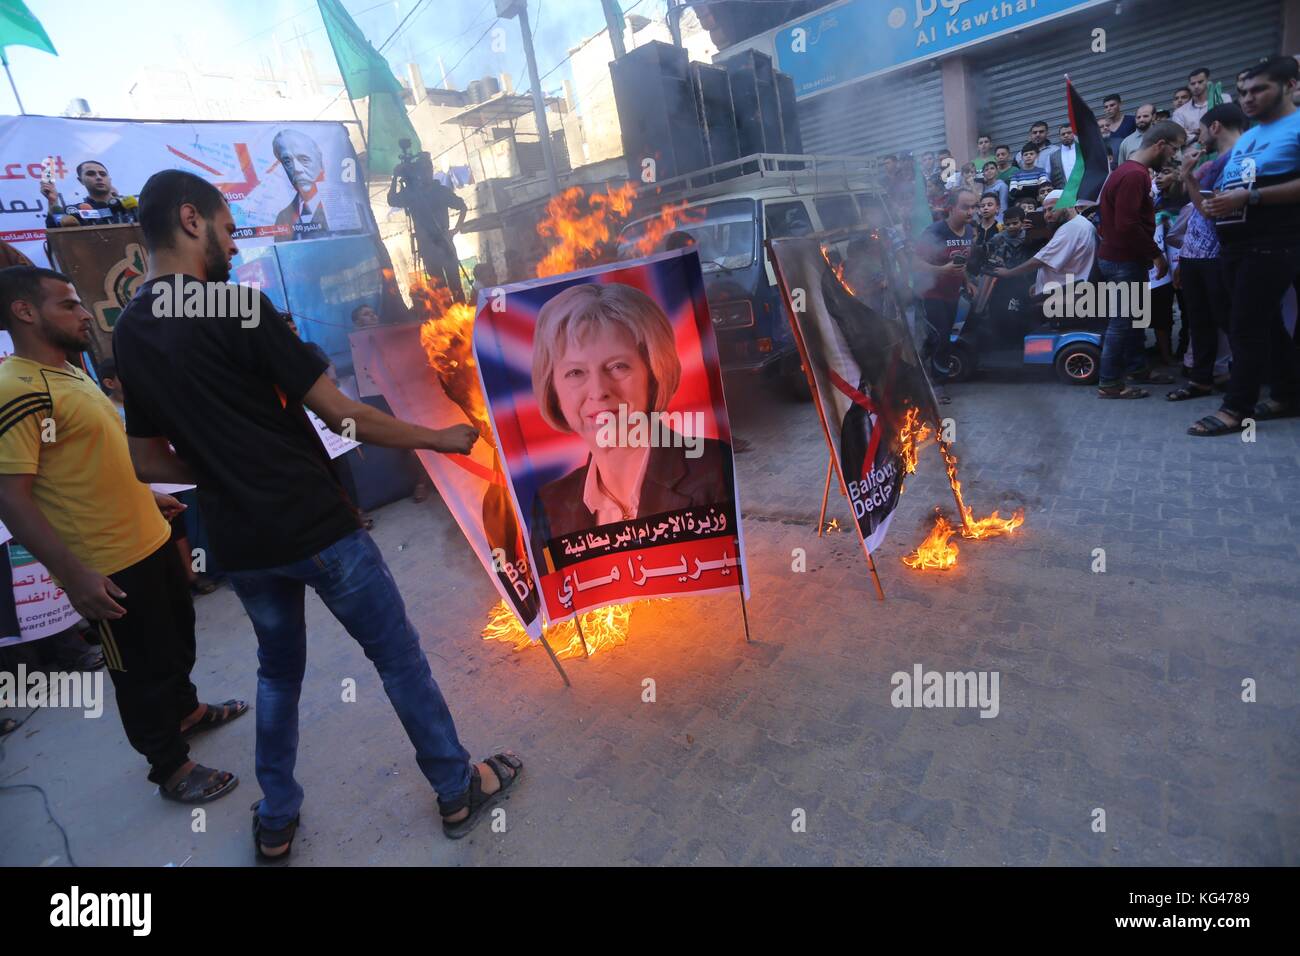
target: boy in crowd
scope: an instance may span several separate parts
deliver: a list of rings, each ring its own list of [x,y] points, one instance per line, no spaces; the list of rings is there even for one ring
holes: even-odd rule
[[[999,210],[999,203],[997,195],[992,192],[986,192],[981,196],[978,206],[978,218],[974,223],[975,237],[975,244],[982,245],[1002,231],[1002,215]]]
[[[1038,147],[1032,141],[1025,144],[1020,154],[1025,165],[1019,170],[1012,174],[1008,184],[1011,203],[1017,204],[1028,197],[1036,207],[1038,190],[1040,186],[1049,182],[1047,173],[1036,166]]]

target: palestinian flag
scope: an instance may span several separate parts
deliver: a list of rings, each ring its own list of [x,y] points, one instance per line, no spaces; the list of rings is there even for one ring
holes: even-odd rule
[[[1076,142],[1078,154],[1070,176],[1063,187],[1063,193],[1056,206],[1071,207],[1081,200],[1095,202],[1109,173],[1109,150],[1101,134],[1095,115],[1075,89],[1067,74],[1066,79],[1067,102],[1069,121],[1076,134]]]

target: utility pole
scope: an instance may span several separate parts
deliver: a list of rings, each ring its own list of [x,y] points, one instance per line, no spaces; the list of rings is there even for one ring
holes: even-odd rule
[[[681,32],[681,18],[686,8],[680,0],[667,0],[667,22],[673,45],[679,48],[683,47]]]
[[[545,104],[541,86],[527,10],[526,0],[496,0],[497,15],[502,18],[518,17],[530,79],[535,116],[542,153],[552,196],[557,196],[560,192],[555,161],[545,113]]]
[[[601,0],[615,59],[620,58],[625,55],[626,51],[623,41],[624,18],[617,0]]]
[[[17,103],[20,114],[26,115],[24,106],[10,69],[10,65],[2,47],[0,47],[0,57]]]

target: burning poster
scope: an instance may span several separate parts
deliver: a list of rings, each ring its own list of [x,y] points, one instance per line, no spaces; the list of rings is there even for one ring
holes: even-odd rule
[[[375,325],[352,332],[350,338],[357,371],[377,385],[396,417],[434,429],[469,423],[478,426],[485,439],[477,442],[469,455],[454,455],[418,450],[417,456],[493,582],[531,637],[538,638],[541,633],[538,602],[518,522],[509,496],[499,456],[488,430],[476,381],[469,392],[454,377],[443,375],[431,367],[421,342],[421,327],[416,323],[394,325]]]
[[[827,244],[827,236],[771,240],[769,246],[804,363],[813,375],[815,396],[826,435],[867,553],[875,551],[885,536],[907,474],[915,468],[915,437],[926,422],[938,427],[937,404],[909,330],[893,295],[892,256],[874,232],[834,235],[836,249]]]
[[[717,355],[697,253],[680,251],[484,291],[474,326],[474,352],[494,431],[500,443],[510,488],[528,534],[530,554],[547,619],[553,623],[590,609],[646,598],[691,595],[748,587],[729,425]]]

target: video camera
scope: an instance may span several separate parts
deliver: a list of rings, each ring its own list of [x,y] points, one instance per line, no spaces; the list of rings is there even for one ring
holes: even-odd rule
[[[412,141],[408,138],[401,138],[399,142],[399,161],[394,168],[393,175],[403,181],[405,186],[415,182],[417,165],[422,157],[428,154],[412,151]]]

